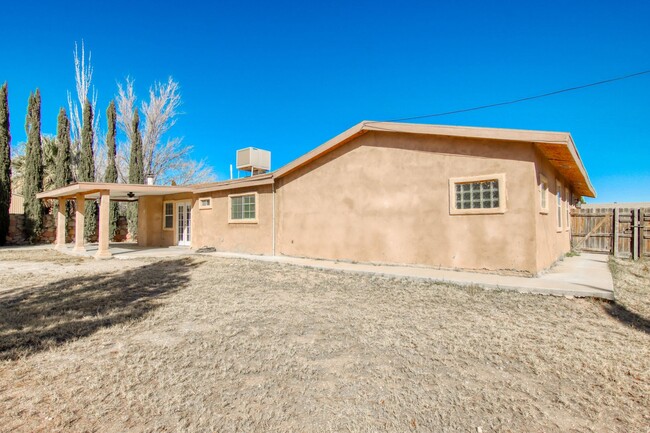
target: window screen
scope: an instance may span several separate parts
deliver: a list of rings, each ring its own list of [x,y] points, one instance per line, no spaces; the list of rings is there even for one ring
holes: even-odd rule
[[[455,184],[456,204],[456,209],[478,209],[499,208],[499,182],[495,179],[483,181],[477,182],[459,183]]]

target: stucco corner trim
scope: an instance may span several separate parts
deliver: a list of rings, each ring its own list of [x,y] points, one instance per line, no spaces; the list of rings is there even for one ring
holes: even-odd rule
[[[506,177],[506,173],[500,173],[496,174],[492,174],[475,176],[458,177],[449,179],[449,211],[450,215],[474,215],[497,214],[504,214],[507,210],[507,198]],[[498,181],[499,195],[499,207],[493,208],[458,209],[456,206],[456,196],[455,190],[456,184],[464,183],[480,182],[494,180]]]

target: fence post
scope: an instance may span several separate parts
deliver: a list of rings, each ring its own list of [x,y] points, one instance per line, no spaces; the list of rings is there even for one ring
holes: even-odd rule
[[[638,209],[632,209],[632,226],[633,230],[632,237],[632,256],[633,260],[638,260],[639,246],[639,221],[637,217],[638,215]]]
[[[619,248],[618,244],[619,238],[619,210],[616,206],[613,211],[613,226],[612,224],[613,232],[613,253],[614,257],[619,257]]]
[[[647,246],[645,239],[646,222],[645,221],[646,212],[649,209],[643,209],[643,208],[639,210],[640,221],[638,225],[641,225],[639,232],[639,239],[641,246],[639,250],[639,257],[643,258],[648,255]]]

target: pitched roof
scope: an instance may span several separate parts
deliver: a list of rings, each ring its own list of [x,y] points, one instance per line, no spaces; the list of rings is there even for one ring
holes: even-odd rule
[[[363,121],[295,160],[273,172],[274,177],[278,178],[286,175],[360,136],[371,131],[386,133],[401,133],[472,138],[499,141],[509,141],[533,143],[558,171],[573,187],[576,192],[582,196],[595,197],[595,191],[590,181],[574,142],[570,134],[565,132],[556,132],[491,128],[454,126],[385,122]]]
[[[315,160],[339,147],[368,132],[399,133],[472,138],[485,140],[533,143],[558,171],[572,186],[575,192],[582,196],[595,197],[595,191],[590,181],[571,135],[565,132],[556,132],[491,128],[435,125],[386,122],[363,121],[300,157],[273,172],[237,179],[183,186],[138,185],[93,183],[79,183],[38,194],[37,198],[54,198],[74,195],[80,193],[93,194],[98,195],[99,190],[111,190],[111,196],[121,197],[132,191],[136,196],[148,195],[172,194],[186,192],[198,194],[214,191],[235,189],[263,185],[272,184],[275,178],[280,178]]]

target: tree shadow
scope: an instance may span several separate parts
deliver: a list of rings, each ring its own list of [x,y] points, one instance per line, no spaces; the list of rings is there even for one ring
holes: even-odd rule
[[[650,320],[630,310],[621,304],[615,301],[603,303],[603,308],[609,315],[625,325],[629,326],[650,335]]]
[[[0,293],[0,360],[13,359],[40,352],[72,340],[88,336],[102,328],[138,319],[161,305],[164,298],[188,285],[191,271],[201,263],[190,258],[163,260],[123,272],[74,277],[36,287],[16,289]]]

